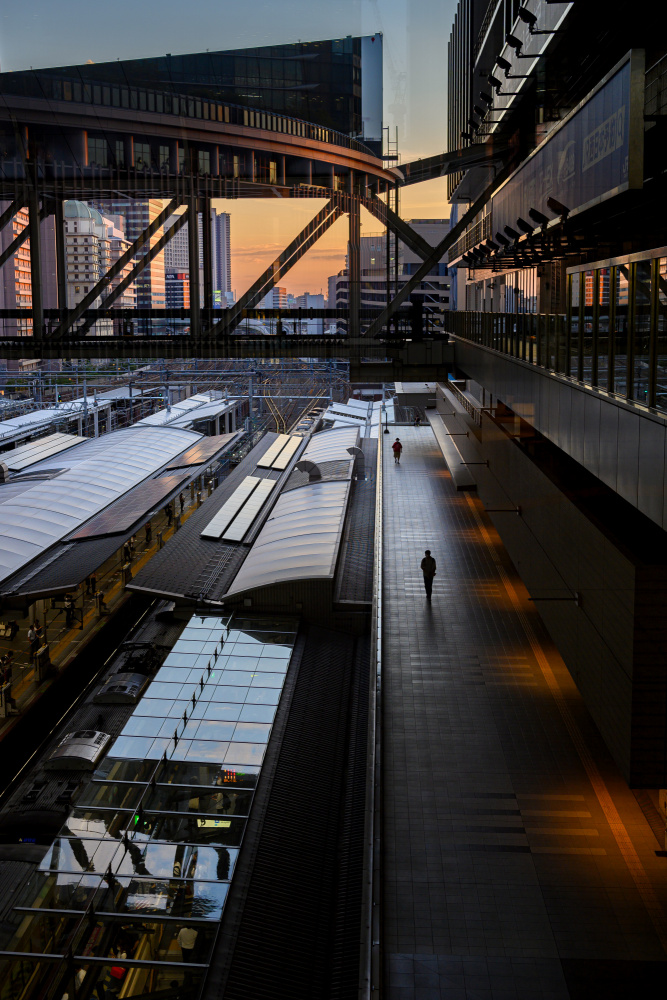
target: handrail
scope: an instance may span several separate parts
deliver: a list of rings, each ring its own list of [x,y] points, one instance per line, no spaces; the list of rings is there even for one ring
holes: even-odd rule
[[[458,387],[449,380],[445,386],[455,397],[478,426],[481,426],[481,411],[476,407],[472,403]]]
[[[371,617],[371,668],[370,672],[365,821],[364,828],[364,861],[362,895],[360,969],[358,996],[359,1000],[377,1000],[381,995],[381,791],[381,716],[382,642],[383,533],[383,479],[382,456],[383,427],[381,421],[378,430],[374,540],[373,598]]]

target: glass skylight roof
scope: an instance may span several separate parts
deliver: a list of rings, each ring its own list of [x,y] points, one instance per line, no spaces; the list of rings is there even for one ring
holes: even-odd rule
[[[198,984],[205,973],[215,940],[296,637],[296,623],[287,619],[250,619],[195,616],[189,622],[91,782],[85,786],[54,843],[46,851],[40,866],[22,889],[3,925],[1,948],[23,954],[18,962],[30,961],[31,977],[21,996],[28,1000],[45,995],[59,997],[73,989],[67,977],[82,969],[86,987],[102,986],[102,995],[115,985],[111,967],[124,969],[122,996],[140,996],[158,989],[160,983]],[[40,960],[44,950],[52,956],[71,952],[72,963]],[[15,962],[0,958],[0,973],[9,982]]]

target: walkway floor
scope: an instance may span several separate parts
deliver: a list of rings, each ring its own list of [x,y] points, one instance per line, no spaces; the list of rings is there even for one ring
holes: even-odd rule
[[[645,996],[663,986],[667,969],[667,858],[656,855],[661,846],[606,750],[563,663],[550,640],[477,497],[455,492],[430,427],[395,429],[405,446],[400,466],[395,466],[389,445],[396,435],[384,438],[384,547],[383,758],[384,859],[383,940],[386,1000],[555,1000]],[[431,606],[425,599],[419,561],[429,547],[438,563]]]

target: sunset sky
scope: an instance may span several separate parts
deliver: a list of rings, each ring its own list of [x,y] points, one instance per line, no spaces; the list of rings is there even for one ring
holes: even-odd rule
[[[446,147],[446,51],[457,0],[279,0],[256,0],[251,5],[226,0],[144,0],[65,0],[29,0],[22,4],[6,5],[0,17],[0,69],[4,71],[153,55],[272,44],[382,32],[384,60],[384,124],[397,129],[402,162],[443,151]],[[217,208],[231,213],[232,285],[238,297],[319,209],[323,201],[236,200],[217,202]],[[327,277],[344,267],[348,220],[342,217],[285,278],[283,283],[292,293],[327,291]],[[405,218],[444,218],[448,216],[444,179],[406,189],[402,194],[401,215]],[[379,224],[363,212],[361,233],[379,232]]]

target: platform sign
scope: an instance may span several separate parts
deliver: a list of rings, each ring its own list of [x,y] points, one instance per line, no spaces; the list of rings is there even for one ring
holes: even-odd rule
[[[517,224],[518,217],[536,226],[528,211],[533,208],[553,220],[555,213],[547,207],[547,199],[551,197],[567,208],[572,216],[628,189],[641,187],[643,182],[643,84],[644,66],[643,51],[632,50],[586,99],[563,120],[494,195],[492,202],[492,233],[503,232],[505,226],[521,231]]]

